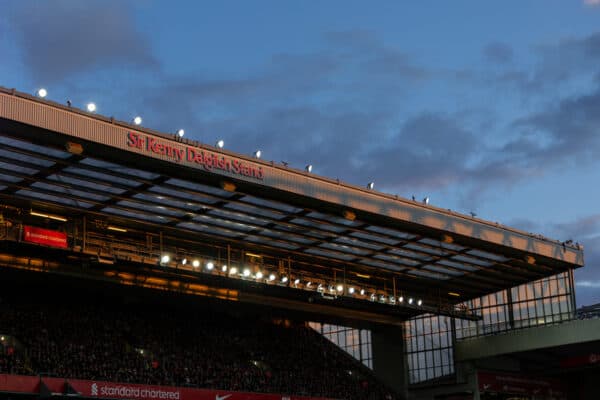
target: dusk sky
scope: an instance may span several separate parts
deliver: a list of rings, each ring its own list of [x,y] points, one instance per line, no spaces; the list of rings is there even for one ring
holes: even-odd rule
[[[211,144],[222,138],[227,149],[249,154],[260,148],[264,158],[299,168],[311,163],[315,173],[362,186],[374,180],[376,190],[408,197],[430,197],[431,204],[554,238],[584,244],[586,266],[576,272],[578,306],[600,302],[600,0],[430,1],[197,1],[42,1],[0,0],[0,85],[31,93],[44,86],[50,99],[80,107],[93,100],[101,114],[128,121],[137,114],[143,116],[143,126],[171,134],[183,127],[188,138]]]

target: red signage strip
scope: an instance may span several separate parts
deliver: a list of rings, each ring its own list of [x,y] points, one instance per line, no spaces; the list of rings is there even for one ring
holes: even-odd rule
[[[27,393],[39,393],[39,386],[40,378],[32,376],[23,376],[0,374],[0,391],[4,392]]]
[[[549,397],[559,400],[566,400],[566,392],[563,386],[558,380],[523,376],[515,374],[505,373],[478,372],[478,384],[480,392],[492,392],[506,394],[513,394],[538,397]]]
[[[24,226],[23,233],[23,241],[33,243],[49,246],[61,248],[67,248],[67,236],[65,233],[57,231],[45,229],[29,226]]]
[[[198,147],[181,144],[177,142],[166,140],[136,132],[129,131],[127,135],[127,146],[143,153],[147,153],[180,163],[198,166],[207,171],[217,170],[223,172],[263,180],[264,174],[262,166],[243,160],[231,157],[202,149]]]
[[[53,393],[66,393],[68,385],[83,397],[103,399],[156,400],[332,400],[334,399],[273,394],[248,393],[220,390],[185,388],[167,386],[145,385],[99,381],[75,380],[60,378],[52,378],[11,375],[0,374],[0,392],[9,392],[39,394],[41,381]]]
[[[600,363],[600,353],[590,353],[586,355],[565,358],[560,360],[560,364],[561,368],[577,367],[591,365],[595,364]]]

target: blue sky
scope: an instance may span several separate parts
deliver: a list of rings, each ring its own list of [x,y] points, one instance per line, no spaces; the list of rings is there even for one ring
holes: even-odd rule
[[[249,154],[260,148],[267,159],[301,168],[311,162],[315,173],[362,185],[374,180],[377,190],[408,197],[430,197],[432,204],[545,235],[560,240],[572,239],[585,245],[586,267],[576,272],[578,305],[600,302],[600,4],[600,0],[403,2],[315,1],[83,1],[69,0],[32,1],[3,0],[0,18],[0,85],[32,93],[39,87],[47,87],[50,100],[71,102],[81,107],[90,100],[97,103],[99,113],[126,120],[140,113],[145,126],[167,132],[183,127],[188,137],[210,144],[222,138],[229,149]]]

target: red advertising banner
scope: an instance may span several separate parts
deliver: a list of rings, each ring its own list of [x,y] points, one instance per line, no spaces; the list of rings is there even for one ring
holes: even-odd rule
[[[0,391],[5,392],[28,393],[39,393],[39,386],[40,378],[31,376],[20,376],[12,375],[0,374]]]
[[[558,380],[542,378],[530,377],[515,374],[503,373],[478,372],[478,384],[480,392],[492,392],[506,394],[514,394],[526,396],[535,396],[535,398],[546,399],[566,400],[566,392],[563,386]]]
[[[560,361],[561,368],[577,367],[591,365],[600,363],[600,353],[588,353],[590,354],[580,356],[565,358]]]
[[[249,393],[229,391],[204,389],[184,388],[167,386],[145,385],[99,381],[75,380],[60,378],[52,378],[11,375],[0,374],[0,392],[30,393],[35,394],[40,393],[40,382],[53,393],[60,394],[66,393],[68,387],[84,397],[103,399],[154,400],[334,400],[332,399],[274,394]]]
[[[49,246],[61,248],[67,248],[67,236],[65,233],[57,231],[40,228],[29,226],[24,226],[23,233],[23,241],[33,243]]]

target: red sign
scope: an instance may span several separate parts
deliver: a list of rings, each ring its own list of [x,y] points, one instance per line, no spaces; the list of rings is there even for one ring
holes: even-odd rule
[[[561,360],[560,363],[561,368],[582,366],[591,365],[595,364],[600,363],[600,353],[588,353],[590,354],[579,356],[566,358]]]
[[[505,373],[499,374],[487,372],[478,372],[478,384],[480,392],[492,392],[506,394],[516,394],[526,396],[533,396],[537,398],[550,398],[560,400],[566,400],[566,392],[562,384],[558,380],[542,378],[530,377],[514,374]]]
[[[153,154],[172,161],[199,166],[207,171],[219,170],[221,171],[262,180],[264,175],[262,166],[242,160],[209,151],[193,146],[184,145],[177,142],[169,141],[135,132],[130,131],[127,135],[127,146],[142,152]]]
[[[145,385],[99,381],[77,380],[68,379],[10,375],[0,375],[0,392],[11,392],[36,394],[40,392],[40,383],[44,384],[53,394],[66,394],[69,386],[83,397],[103,399],[156,400],[334,400],[332,399],[274,394],[246,393],[242,392],[202,389],[184,388],[167,386]]]
[[[61,248],[67,248],[67,236],[65,233],[57,231],[45,229],[29,226],[24,226],[23,235],[23,241],[33,243],[49,246]]]

